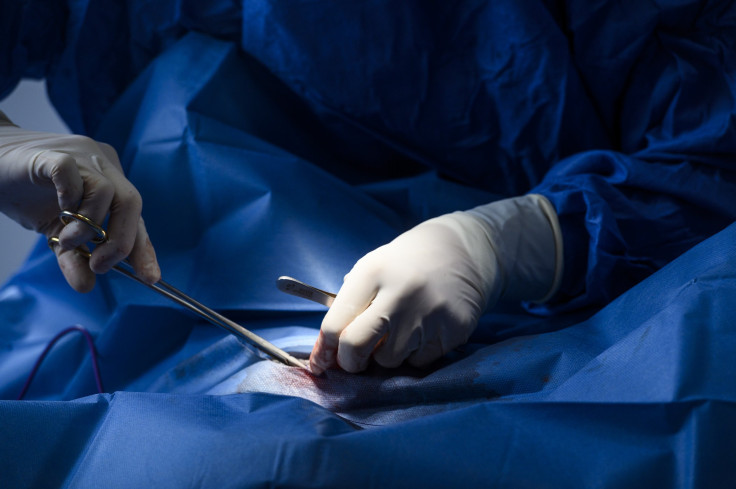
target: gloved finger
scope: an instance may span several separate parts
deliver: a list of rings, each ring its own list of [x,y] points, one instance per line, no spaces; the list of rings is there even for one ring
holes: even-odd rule
[[[312,373],[316,375],[320,375],[326,370],[336,365],[337,349],[337,345],[329,344],[325,343],[324,331],[320,330],[319,334],[309,358],[310,363],[309,368]]]
[[[93,271],[97,273],[106,273],[116,264],[127,257],[131,252],[135,243],[142,209],[142,200],[139,193],[120,171],[107,165],[105,174],[113,185],[115,190],[110,207],[110,214],[107,229],[108,240],[96,247],[92,254],[90,265]]]
[[[376,346],[388,333],[390,337],[390,315],[386,313],[386,300],[382,301],[379,295],[367,309],[346,326],[340,335],[337,356],[337,362],[340,367],[349,372],[354,373],[360,372],[366,369]]]
[[[417,367],[425,367],[445,355],[444,348],[440,339],[436,337],[427,341],[408,357],[407,361],[411,365]]]
[[[333,367],[336,363],[340,335],[347,325],[368,307],[375,296],[377,288],[370,276],[362,273],[351,273],[339,291],[332,305],[324,317],[321,327],[320,335],[310,356],[310,368],[312,372],[318,375],[327,369]]]
[[[138,227],[133,248],[129,256],[129,260],[137,275],[146,282],[152,284],[158,282],[161,277],[161,272],[156,257],[155,251],[152,245],[143,220],[141,216],[138,222]]]
[[[73,289],[79,292],[86,293],[93,289],[95,282],[95,275],[89,267],[89,262],[87,258],[77,253],[76,250],[66,250],[56,245],[54,248],[59,266],[66,280]]]
[[[84,184],[83,196],[76,212],[85,216],[100,225],[103,223],[115,195],[115,189],[113,183],[103,174],[93,167],[97,164],[85,166],[81,173]],[[63,249],[73,249],[96,237],[96,232],[86,224],[72,220],[59,234],[60,243]],[[91,156],[92,160],[97,160],[98,156]]]
[[[32,166],[32,170],[34,177],[40,180],[47,180],[52,182],[56,190],[58,202],[60,210],[76,210],[77,206],[83,195],[83,182],[74,158],[68,154],[50,150],[46,150],[37,154],[33,160]]]
[[[110,145],[106,143],[98,142],[97,144],[99,147],[101,152],[105,158],[105,161],[115,167],[120,173],[124,173],[117,153],[115,149]]]
[[[409,317],[404,317],[393,319],[398,323],[392,329],[391,333],[386,337],[384,342],[377,346],[373,354],[374,360],[380,365],[387,368],[395,368],[399,366],[413,353],[420,347],[423,332],[421,327],[409,327],[415,325],[410,323],[415,320]]]

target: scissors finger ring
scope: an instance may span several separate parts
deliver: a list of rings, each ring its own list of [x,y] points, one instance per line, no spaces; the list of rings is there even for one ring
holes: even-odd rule
[[[64,225],[68,224],[72,221],[76,221],[81,222],[95,231],[97,236],[91,240],[95,244],[100,244],[107,241],[107,233],[102,227],[92,220],[81,214],[64,210],[60,214],[60,218]]]

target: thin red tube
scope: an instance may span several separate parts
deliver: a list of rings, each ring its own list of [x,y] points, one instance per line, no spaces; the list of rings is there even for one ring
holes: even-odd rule
[[[99,394],[104,392],[103,388],[97,360],[97,356],[93,340],[89,332],[84,328],[80,326],[71,326],[57,334],[47,345],[37,360],[23,387],[21,392],[16,400],[22,400],[26,394],[35,376],[47,354],[56,343],[60,339],[67,334],[74,331],[80,332],[84,335],[91,356],[94,375]]]

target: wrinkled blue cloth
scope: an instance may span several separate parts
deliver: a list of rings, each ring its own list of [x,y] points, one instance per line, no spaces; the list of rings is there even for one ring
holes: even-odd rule
[[[260,359],[233,339],[177,310],[157,304],[151,294],[126,302],[136,291],[121,278],[105,277],[86,302],[65,289],[50,252],[41,245],[23,271],[4,288],[0,300],[3,316],[18,327],[2,330],[2,397],[12,397],[45,341],[72,319],[95,331],[105,386],[116,393],[76,398],[93,391],[92,373],[80,338],[62,343],[41,371],[30,395],[47,400],[0,402],[0,472],[7,487],[346,487],[713,487],[734,487],[733,455],[736,450],[736,372],[732,366],[736,337],[733,305],[736,300],[736,226],[731,226],[653,275],[589,319],[566,324],[561,319],[535,319],[513,311],[488,315],[468,345],[426,371],[404,368],[392,373],[375,367],[359,377],[331,371],[317,380],[295,369]],[[320,317],[294,302],[291,313],[275,315],[268,307],[243,313],[239,319],[280,346],[296,353],[309,350]]]
[[[270,88],[261,96],[289,108],[286,120],[266,118],[241,128],[318,165],[348,183],[367,183],[415,176],[429,168],[447,180],[501,196],[515,196],[532,190],[550,198],[560,217],[565,244],[565,274],[559,294],[546,306],[529,306],[541,313],[601,306],[699,242],[736,220],[736,89],[736,9],[732,0],[669,0],[646,4],[638,1],[464,0],[456,3],[439,0],[328,2],[277,0],[199,2],[195,0],[34,2],[0,2],[0,95],[8,92],[21,76],[47,76],[52,100],[73,131],[124,145],[119,133],[101,128],[133,84],[150,75],[152,63],[190,32],[199,32],[233,43],[246,63],[257,62],[269,71],[259,79]],[[260,106],[227,79],[227,73],[212,72],[212,81],[233,104],[220,116],[236,126],[247,103]],[[185,86],[194,74],[185,72],[178,81]]]
[[[283,273],[333,291],[356,259],[422,219],[534,189],[551,198],[562,217],[569,268],[551,318],[511,308],[486,314],[470,342],[427,370],[373,368],[359,377],[331,371],[319,379],[266,360],[231,337],[120,276],[104,275],[92,293],[80,296],[65,285],[53,255],[41,240],[23,269],[0,290],[0,482],[2,487],[734,487],[736,431],[735,227],[727,227],[632,288],[633,284],[733,221],[733,15],[731,2],[661,2],[647,7],[635,2],[423,2],[91,2],[29,2],[2,2],[2,91],[22,76],[48,76],[53,100],[73,129],[115,145],[128,175],[144,197],[144,215],[166,280],[295,354],[306,355],[314,341],[324,308],[278,293],[273,282]],[[77,323],[95,337],[106,394],[96,395],[90,360],[81,335],[62,338],[43,364],[24,402],[14,401],[40,352],[56,333]],[[604,304],[628,290],[594,315],[586,306]]]

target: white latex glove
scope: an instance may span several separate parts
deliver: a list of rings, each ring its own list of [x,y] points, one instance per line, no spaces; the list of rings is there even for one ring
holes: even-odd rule
[[[556,213],[550,202],[542,195],[530,195],[499,201],[464,212],[455,212],[426,221],[360,259],[347,276],[322,324],[320,334],[310,357],[310,368],[316,375],[337,364],[348,372],[359,372],[366,368],[371,357],[383,367],[396,367],[406,361],[415,366],[425,366],[468,340],[483,312],[501,299],[512,301],[530,300],[544,302],[556,292],[562,275],[562,241]]]
[[[59,235],[60,245],[55,248],[59,265],[66,279],[73,288],[82,292],[91,291],[95,281],[95,273],[104,273],[128,256],[138,276],[152,284],[160,279],[160,270],[141,215],[142,202],[139,193],[124,176],[115,150],[110,146],[82,136],[45,133],[24,130],[15,126],[0,111],[0,210],[25,227],[50,236]],[[101,224],[109,213],[107,228],[108,241],[96,247],[89,261],[72,250],[93,238],[96,234],[86,225],[75,221],[64,227],[59,219],[61,209],[80,213]]]

